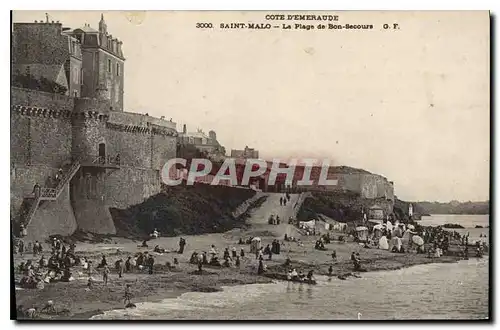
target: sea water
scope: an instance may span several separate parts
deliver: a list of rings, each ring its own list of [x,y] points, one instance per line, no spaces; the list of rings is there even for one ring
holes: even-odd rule
[[[472,259],[450,264],[432,264],[420,265],[398,270],[363,273],[361,278],[350,278],[346,280],[317,276],[318,285],[314,286],[296,283],[282,282],[224,287],[223,292],[207,293],[190,292],[173,299],[166,299],[160,302],[137,303],[137,308],[113,310],[95,316],[91,319],[153,319],[216,320],[337,319],[351,320],[430,319],[488,319],[489,267],[489,258]],[[449,223],[460,223],[475,236],[477,230],[473,228],[480,221],[466,216],[449,217]],[[479,225],[488,226],[488,216],[479,216],[483,222]],[[430,224],[443,224],[431,223],[433,219],[423,219]],[[438,222],[443,220],[440,216],[433,221]],[[488,229],[482,229],[483,233],[488,233]]]

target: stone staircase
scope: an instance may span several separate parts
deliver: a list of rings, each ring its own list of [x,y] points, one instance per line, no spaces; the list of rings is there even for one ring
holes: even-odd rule
[[[28,197],[28,199],[33,199],[33,201],[28,211],[25,215],[21,220],[25,228],[29,225],[35,213],[39,206],[42,201],[52,201],[57,200],[64,188],[78,171],[81,166],[81,160],[77,160],[72,163],[69,169],[64,173],[62,178],[58,184],[55,188],[40,188],[40,192],[34,199],[32,197]]]

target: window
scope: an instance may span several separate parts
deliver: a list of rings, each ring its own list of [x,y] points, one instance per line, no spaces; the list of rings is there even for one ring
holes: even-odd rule
[[[111,61],[112,60],[108,59],[108,72],[111,73]]]
[[[120,76],[120,65],[118,62],[116,65],[116,75],[119,76]]]
[[[72,93],[74,93],[74,97],[78,97],[78,92],[76,90]]]
[[[79,72],[78,68],[75,67],[73,70],[73,82],[76,84],[80,83],[79,82],[79,75],[78,77]]]
[[[108,99],[111,99],[111,82],[109,81],[108,80],[106,85],[107,89],[107,95]]]

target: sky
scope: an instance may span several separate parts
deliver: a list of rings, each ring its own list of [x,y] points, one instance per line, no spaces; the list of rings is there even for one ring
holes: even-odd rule
[[[373,24],[373,30],[273,30],[219,29],[219,23],[244,22],[282,24],[290,21],[266,21],[265,15],[273,12],[103,12],[110,34],[123,41],[125,64],[125,111],[142,113],[174,120],[179,131],[185,123],[189,132],[199,129],[216,131],[218,140],[229,151],[247,146],[258,149],[261,159],[315,158],[331,160],[331,164],[357,167],[382,175],[394,182],[396,195],[404,200],[459,201],[489,200],[490,133],[489,76],[489,12],[315,12],[339,16],[338,24]],[[97,30],[101,11],[49,11],[50,20],[60,21],[64,26],[76,28],[88,23]],[[31,22],[45,19],[45,12],[14,11],[13,22]],[[196,23],[213,23],[213,29],[196,29]],[[384,23],[400,25],[398,30],[383,30]]]

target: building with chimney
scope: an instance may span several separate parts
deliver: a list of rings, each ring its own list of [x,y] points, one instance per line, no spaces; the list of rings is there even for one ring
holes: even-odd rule
[[[178,143],[181,147],[190,145],[195,147],[198,150],[213,159],[216,160],[222,159],[225,155],[225,148],[218,142],[216,132],[212,130],[208,131],[208,135],[200,129],[198,129],[194,132],[188,132],[186,125],[183,125],[183,131],[179,132],[178,139]]]
[[[232,149],[231,152],[231,157],[234,158],[254,159],[258,159],[259,157],[259,152],[253,148],[249,148],[248,146],[244,146],[246,147],[242,150]]]
[[[14,80],[29,76],[39,80],[44,79],[57,83],[62,88],[59,92],[62,94],[80,98],[82,89],[82,50],[79,40],[68,34],[64,30],[61,23],[53,21],[49,22],[47,17],[47,21],[36,21],[33,23],[14,23],[12,34],[12,72]]]
[[[110,34],[102,14],[98,31],[87,24],[77,29],[64,28],[57,22],[14,23],[12,50],[13,77],[11,91],[11,219],[14,228],[26,227],[28,232],[27,240],[44,240],[50,235],[70,235],[77,229],[84,231],[103,234],[115,234],[116,230],[111,210],[115,208],[125,208],[142,202],[151,196],[160,192],[162,183],[162,168],[169,159],[176,157],[177,130],[175,122],[123,110],[123,88],[124,58],[121,42]]]
[[[83,60],[82,75],[82,89],[81,93],[82,97],[88,97],[93,98],[97,97],[100,92],[105,98],[109,100],[112,108],[117,111],[123,111],[124,106],[123,102],[124,86],[124,64],[125,60],[122,48],[122,42],[108,33],[108,28],[103,15],[101,15],[98,30],[93,29],[89,24],[85,24],[84,26],[65,33],[80,41]]]

